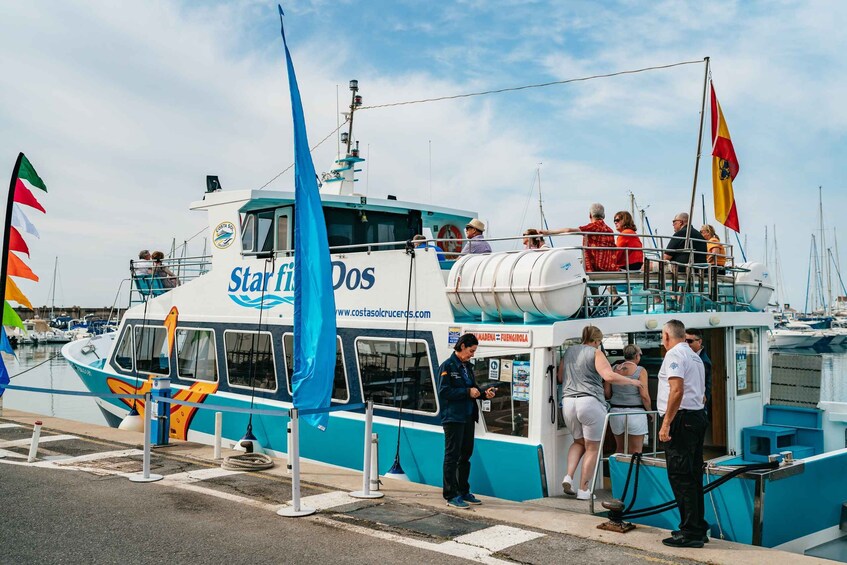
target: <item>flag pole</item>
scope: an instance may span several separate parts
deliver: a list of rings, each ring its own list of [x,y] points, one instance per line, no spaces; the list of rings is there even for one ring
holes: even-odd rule
[[[701,154],[705,112],[705,104],[708,87],[709,66],[710,58],[706,56],[704,59],[705,63],[704,82],[702,98],[699,131],[694,173],[693,185],[690,203],[688,228],[686,232],[685,249],[690,249],[691,245],[691,223],[693,219],[693,211],[695,203],[700,160]],[[694,254],[692,250],[689,254],[689,265],[693,264]]]
[[[2,310],[5,312],[5,297],[9,251],[9,245],[14,198],[16,183],[20,167],[24,155],[21,151],[18,156],[11,176],[8,194],[5,218],[3,237],[2,257],[0,264],[0,297]],[[0,321],[2,321],[2,313],[0,313]]]

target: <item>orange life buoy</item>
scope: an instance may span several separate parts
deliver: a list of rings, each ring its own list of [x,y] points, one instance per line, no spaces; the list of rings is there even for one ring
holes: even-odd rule
[[[456,254],[460,253],[462,248],[461,240],[462,236],[461,232],[457,226],[451,224],[447,224],[442,226],[437,235],[438,244],[445,253]]]

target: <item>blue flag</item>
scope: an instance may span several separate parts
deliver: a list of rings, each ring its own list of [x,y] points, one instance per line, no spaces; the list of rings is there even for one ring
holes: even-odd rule
[[[12,355],[16,355],[14,351],[9,340],[4,326],[0,326],[0,352],[4,352]]]
[[[295,407],[302,409],[330,407],[336,359],[336,317],[334,295],[331,277],[331,263],[324,216],[306,132],[305,120],[294,68],[284,33],[283,10],[279,5],[282,38],[284,42],[293,119],[295,164],[295,205],[294,340],[294,373],[292,377],[293,402]],[[323,430],[328,423],[328,412],[302,416],[306,422]]]

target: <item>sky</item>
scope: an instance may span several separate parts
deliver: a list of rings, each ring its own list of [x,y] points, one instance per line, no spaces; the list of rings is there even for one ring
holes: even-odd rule
[[[771,266],[779,256],[782,301],[804,306],[812,233],[820,240],[818,186],[822,187],[825,244],[835,252],[839,210],[847,209],[847,107],[843,103],[847,87],[847,2],[763,2],[455,0],[449,2],[312,0],[286,2],[286,30],[301,90],[312,145],[337,128],[337,107],[349,104],[348,79],[358,79],[365,106],[536,84],[690,61],[700,62],[661,70],[492,95],[361,111],[356,115],[355,136],[367,161],[359,178],[361,192],[476,211],[489,226],[488,237],[508,237],[539,224],[538,177],[549,227],[574,227],[586,223],[589,205],[596,200],[611,214],[630,207],[630,192],[658,234],[670,235],[673,215],[689,208],[693,184],[706,57],[741,166],[734,187],[742,231],[740,239],[749,260],[764,261],[766,228]],[[30,265],[42,281],[20,283],[35,305],[50,304],[54,260],[58,257],[57,306],[125,306],[129,261],[143,248],[165,251],[187,242],[189,256],[202,253],[209,233],[204,214],[187,210],[190,203],[203,197],[206,174],[218,175],[224,189],[260,188],[293,162],[290,106],[276,3],[254,0],[215,2],[68,0],[61,2],[0,0],[0,174],[10,176],[18,151],[24,151],[48,186],[49,195],[39,196],[48,213],[29,213],[42,238],[29,237]],[[701,200],[705,195],[707,223],[715,224],[711,192],[711,158],[707,118],[693,224],[703,224]],[[312,153],[318,172],[328,169],[338,147],[335,135]],[[292,190],[292,170],[274,179],[268,189]],[[833,272],[833,293],[841,286]]]

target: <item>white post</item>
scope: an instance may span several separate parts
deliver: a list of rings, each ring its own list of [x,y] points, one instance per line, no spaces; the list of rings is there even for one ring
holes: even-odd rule
[[[220,460],[222,457],[221,453],[222,435],[222,412],[215,412],[215,420],[214,424],[215,428],[214,451],[213,458],[216,460]]]
[[[372,433],[371,443],[372,442],[371,462],[370,485],[370,489],[372,492],[379,491],[380,486],[379,475],[378,434]]]
[[[151,445],[151,420],[153,413],[151,402],[151,392],[145,393],[144,415],[143,419],[144,423],[144,441],[143,464],[142,475],[134,474],[129,477],[130,481],[143,483],[161,480],[164,476],[150,473]]]
[[[292,475],[292,425],[290,419],[286,427],[287,451],[287,459],[286,470],[287,474]]]
[[[350,492],[350,496],[356,498],[369,499],[380,498],[384,496],[382,492],[370,492],[372,445],[373,400],[368,400],[366,406],[364,441],[363,481],[363,487],[361,491]]]
[[[300,517],[313,514],[317,511],[313,508],[301,507],[300,502],[300,476],[299,453],[299,410],[293,407],[290,411],[292,438],[292,448],[289,454],[289,458],[292,464],[292,500],[290,506],[286,506],[278,510],[277,514],[282,516],[291,517]]]
[[[36,421],[34,425],[32,438],[29,452],[27,462],[32,464],[36,458],[42,423],[41,421]]]

